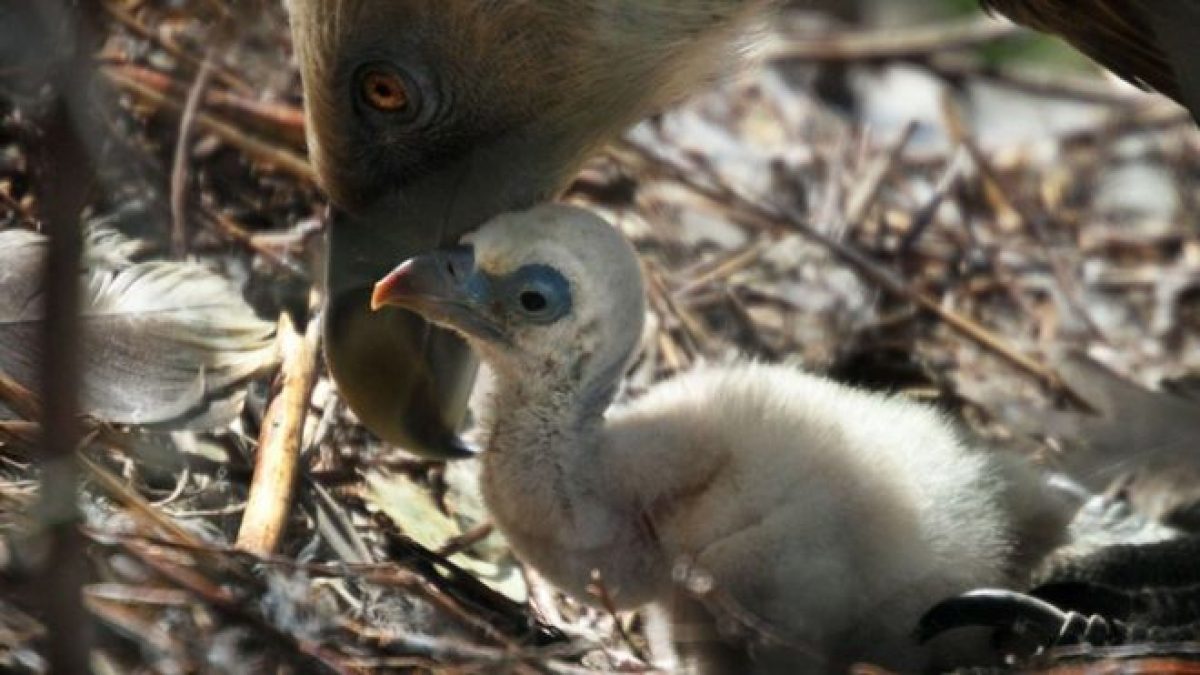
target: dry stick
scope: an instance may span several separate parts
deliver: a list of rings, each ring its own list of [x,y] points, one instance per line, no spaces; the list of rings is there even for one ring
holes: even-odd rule
[[[1134,106],[1143,102],[1152,95],[1139,91],[1119,90],[1103,79],[1092,77],[1066,77],[1060,74],[1048,75],[1041,72],[1018,72],[1000,69],[979,63],[978,59],[956,54],[952,55],[938,55],[924,61],[923,65],[941,78],[954,81],[973,79],[983,80],[1007,89],[1043,98],[1057,99],[1116,107]]]
[[[1021,35],[1024,30],[1012,24],[988,19],[980,19],[962,23],[901,30],[890,29],[837,33],[825,38],[803,37],[769,52],[768,58],[773,61],[845,62],[928,58],[930,54],[941,51],[966,49]]]
[[[212,64],[212,50],[210,49],[202,62],[192,86],[189,91],[180,117],[179,132],[174,153],[170,186],[170,204],[172,219],[171,247],[173,256],[180,259],[186,255],[187,241],[186,223],[187,181],[188,176],[187,165],[195,119],[213,71]]]
[[[714,186],[702,185],[691,179],[687,171],[670,160],[659,156],[643,146],[626,139],[619,145],[630,149],[650,166],[716,204],[736,207],[739,214],[751,220],[764,229],[781,229],[794,231],[828,250],[863,276],[893,295],[910,302],[932,313],[953,329],[1043,382],[1047,387],[1064,395],[1077,405],[1085,409],[1090,409],[1086,399],[1072,389],[1050,368],[1015,349],[1001,338],[971,319],[944,307],[935,299],[908,286],[904,279],[851,246],[819,232],[806,223],[785,217],[744,198],[725,185]]]
[[[407,651],[406,658],[423,657],[437,662],[448,672],[454,672],[454,666],[486,665],[492,668],[486,672],[519,672],[526,671],[533,666],[522,661],[537,658],[537,654],[515,651],[502,647],[481,646],[454,639],[399,630],[383,630],[348,617],[338,617],[338,624],[347,632],[361,640],[391,651]],[[551,661],[537,664],[544,671],[554,673],[568,672],[572,673],[595,672]]]
[[[145,660],[142,664],[153,669],[156,661],[164,663],[168,659],[174,668],[186,672],[197,672],[201,670],[188,657],[186,646],[176,639],[163,625],[123,600],[118,601],[96,596],[89,588],[84,601],[87,608],[96,616],[109,625],[128,636],[133,643],[137,645]]]
[[[0,370],[0,401],[7,405],[11,410],[27,421],[35,421],[41,418],[42,408],[36,394],[14,379]]]
[[[960,149],[953,154],[935,185],[932,193],[925,203],[916,211],[908,230],[903,236],[896,248],[902,254],[910,252],[927,230],[935,221],[937,213],[951,192],[957,189],[962,183],[966,162],[966,152]]]
[[[249,604],[229,585],[216,582],[197,570],[157,556],[152,546],[133,540],[125,540],[121,545],[124,550],[167,581],[188,592],[210,606],[236,619],[250,624],[259,630],[268,641],[288,646],[300,656],[313,663],[306,663],[301,672],[329,672],[350,674],[356,671],[345,666],[342,654],[321,642],[284,631],[262,617],[258,611],[248,608]]]
[[[263,421],[256,461],[245,512],[237,538],[237,548],[262,556],[273,554],[282,536],[290,513],[298,467],[302,438],[313,388],[316,382],[319,350],[319,320],[311,318],[303,334],[299,334],[286,313],[281,316],[279,332],[283,359],[281,391],[269,406]]]
[[[642,651],[633,641],[631,636],[621,621],[617,611],[615,603],[599,571],[594,569],[591,573],[591,580],[586,589],[589,595],[598,600],[601,606],[613,622],[618,635],[621,640],[635,657],[644,663],[650,663],[649,656]]]
[[[245,247],[275,268],[304,281],[311,281],[311,275],[302,265],[297,263],[285,254],[280,253],[276,249],[262,243],[262,238],[260,234],[253,234],[232,218],[224,214],[213,211],[206,211],[207,223],[223,236]]]
[[[22,454],[23,457],[27,457],[29,450],[36,447],[41,433],[41,426],[35,422],[21,421],[0,421],[0,444],[11,446],[10,449]]]
[[[306,126],[303,109],[283,102],[257,100],[227,91],[210,87],[204,97],[204,104],[211,109],[217,109],[254,125],[268,129],[300,150],[306,146],[305,133]],[[170,76],[152,69],[121,61],[110,61],[104,70],[118,73],[123,77],[140,83],[166,96],[182,90],[182,85]]]
[[[198,549],[204,547],[204,542],[156,509],[151,503],[125,485],[124,481],[84,455],[80,455],[79,460],[91,479],[112,499],[124,505],[136,520],[153,530],[157,530],[172,540]]]
[[[883,154],[870,163],[864,176],[856,182],[856,186],[847,199],[845,225],[853,229],[859,227],[871,209],[877,202],[884,184],[898,164],[901,156],[910,143],[918,127],[916,120],[909,120],[895,141],[889,145]]]
[[[964,147],[979,171],[986,185],[991,186],[991,191],[1005,208],[1017,215],[1025,229],[1033,236],[1049,260],[1052,272],[1070,308],[1094,337],[1105,343],[1111,342],[1085,308],[1078,296],[1078,290],[1061,258],[1052,251],[1047,237],[1036,214],[1032,213],[1024,204],[1009,196],[1010,192],[990,161],[973,137],[967,132],[965,122],[955,107],[945,100],[943,106],[944,116],[953,121],[947,125],[956,141]]]
[[[461,534],[447,540],[435,553],[440,557],[448,558],[465,551],[487,538],[494,532],[494,525],[489,522],[484,522]]]
[[[197,68],[201,67],[202,60],[181,49],[175,44],[162,39],[159,33],[144,25],[128,12],[111,2],[104,2],[104,9],[116,20],[137,35],[157,44],[171,55]],[[215,67],[215,76],[224,84],[245,95],[253,94],[254,88],[232,73],[220,67]]]
[[[486,638],[515,653],[519,651],[520,645],[484,619],[471,613],[456,600],[445,593],[428,579],[410,570],[392,568],[363,574],[363,579],[382,586],[407,588],[418,593],[445,614],[478,632]]]
[[[315,183],[315,173],[311,165],[303,156],[289,150],[264,141],[244,132],[235,126],[214,116],[201,112],[196,115],[196,123],[205,130],[217,136],[253,159],[276,167],[281,170],[309,183]],[[149,103],[177,110],[181,108],[181,104],[158,91],[117,71],[110,70],[103,73],[112,82]]]
[[[744,269],[756,264],[766,250],[777,242],[774,237],[765,237],[728,256],[708,270],[695,275],[682,284],[672,292],[672,297],[676,300],[682,299],[714,282],[729,278]]]
[[[81,291],[79,279],[83,243],[80,219],[96,176],[97,145],[101,137],[94,116],[92,53],[100,41],[98,2],[90,0],[71,4],[64,1],[35,3],[45,30],[43,40],[65,40],[70,47],[69,57],[54,65],[51,77],[55,95],[42,126],[44,139],[38,155],[35,188],[38,206],[49,240],[44,268],[45,320],[41,328],[40,398],[43,403],[40,440],[41,492],[37,509],[41,535],[46,538],[47,556],[36,577],[48,637],[47,652],[51,672],[67,674],[90,672],[92,622],[82,603],[82,589],[90,573],[84,540],[79,529],[77,448],[81,432],[78,413],[83,377],[79,352]]]
[[[1128,115],[1119,115],[1100,124],[1063,134],[1058,138],[1060,145],[1068,145],[1088,143],[1096,143],[1102,140],[1126,134],[1146,133],[1181,126],[1191,129],[1195,123],[1194,119],[1188,111],[1172,101],[1160,100],[1148,104],[1136,106]]]

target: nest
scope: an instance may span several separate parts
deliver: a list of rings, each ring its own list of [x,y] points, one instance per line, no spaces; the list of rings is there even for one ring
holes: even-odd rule
[[[95,81],[102,112],[77,141],[92,159],[81,184],[44,182],[71,156],[54,123],[59,91],[35,85],[37,72],[0,79],[0,229],[35,230],[53,221],[56,202],[88,204],[88,224],[120,235],[120,256],[145,261],[189,258],[242,292],[276,346],[213,390],[201,386],[196,404],[218,397],[225,415],[162,413],[150,424],[95,412],[82,422],[80,527],[61,524],[45,494],[73,476],[33,456],[43,407],[36,383],[0,377],[0,513],[5,571],[0,590],[0,663],[15,672],[47,672],[51,664],[89,663],[104,672],[326,672],[455,671],[586,672],[651,670],[642,618],[608,611],[603,583],[596,584],[597,610],[567,599],[512,557],[479,503],[473,462],[444,465],[418,461],[373,439],[340,400],[318,357],[316,241],[325,207],[304,154],[303,120],[284,13],[277,5],[242,8],[197,2],[109,2],[100,33]],[[626,397],[700,360],[781,360],[869,388],[905,392],[951,409],[982,435],[1056,462],[1072,433],[1045,425],[1091,408],[1095,395],[1060,377],[1060,355],[1084,353],[1142,385],[1192,390],[1189,374],[1200,370],[1200,232],[1194,223],[1200,138],[1185,112],[1091,74],[994,68],[987,55],[996,44],[1028,46],[1033,40],[1009,27],[971,21],[947,30],[824,30],[813,40],[799,19],[771,38],[762,62],[641,125],[587,166],[565,198],[594,207],[627,233],[643,256],[653,317],[642,354],[627,379]],[[251,496],[256,457],[281,446],[299,457],[292,509],[287,489]],[[95,629],[90,653],[67,631],[91,623]]]

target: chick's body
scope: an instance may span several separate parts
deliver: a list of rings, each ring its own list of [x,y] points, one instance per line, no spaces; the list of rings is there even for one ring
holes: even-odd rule
[[[561,477],[541,475],[538,456],[509,447],[485,454],[484,493],[498,526],[508,535],[517,553],[557,585],[584,599],[594,568],[619,607],[634,607],[653,601],[670,603],[684,574],[713,590],[717,611],[750,635],[761,625],[799,649],[837,658],[878,658],[897,665],[914,665],[923,658],[909,632],[922,612],[939,599],[982,585],[1004,585],[1012,573],[1014,526],[1003,507],[1004,476],[984,454],[968,450],[941,416],[923,405],[855,390],[784,366],[743,364],[697,369],[674,378],[610,413],[602,434],[579,460],[557,468],[542,460],[545,472],[566,471]]]
[[[380,284],[376,295],[462,332],[495,372],[495,393],[483,427],[483,493],[493,517],[520,557],[561,588],[582,600],[593,600],[596,577],[619,608],[657,603],[672,617],[676,642],[693,640],[755,646],[756,658],[735,666],[736,672],[842,671],[854,660],[870,660],[907,671],[925,667],[929,654],[910,637],[921,613],[940,599],[980,586],[997,586],[1019,577],[1061,533],[1065,520],[1031,470],[970,448],[937,410],[904,399],[861,391],[785,366],[747,363],[702,367],[659,384],[628,404],[609,408],[618,381],[640,338],[645,305],[637,256],[619,233],[588,212],[555,205],[498,218],[471,237],[473,251],[417,257]]]

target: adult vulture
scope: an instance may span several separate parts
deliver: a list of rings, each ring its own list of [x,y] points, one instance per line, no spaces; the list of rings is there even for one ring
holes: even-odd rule
[[[777,0],[290,0],[294,40],[303,78],[313,162],[333,204],[328,269],[329,300],[324,331],[329,367],[347,401],[367,426],[383,438],[430,457],[452,457],[467,453],[457,435],[476,367],[462,341],[401,309],[370,313],[371,286],[398,261],[457,239],[497,213],[523,209],[556,196],[591,153],[641,118],[687,92],[733,57],[754,23],[769,19]],[[1200,0],[983,0],[986,6],[1034,28],[1058,34],[1121,76],[1188,104],[1200,101],[1197,68],[1188,66]]]

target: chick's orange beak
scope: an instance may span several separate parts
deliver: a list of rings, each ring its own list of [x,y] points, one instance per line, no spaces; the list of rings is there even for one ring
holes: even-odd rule
[[[406,299],[411,298],[413,290],[411,280],[413,264],[411,259],[401,264],[374,285],[371,300],[371,310],[376,311],[387,305],[406,306]]]
[[[506,340],[502,326],[489,308],[492,290],[488,276],[475,269],[473,249],[464,246],[450,249],[443,249],[416,256],[403,263],[374,285],[371,300],[371,308],[377,311],[385,307],[399,307],[416,313],[433,323],[467,336],[494,342]]]
[[[469,304],[471,300],[469,290],[466,286],[474,272],[474,259],[473,250],[465,245],[451,248],[441,249],[415,256],[400,264],[374,285],[371,300],[371,309],[377,311],[386,306],[401,307],[428,316],[430,306]]]

